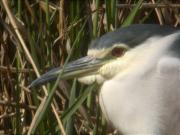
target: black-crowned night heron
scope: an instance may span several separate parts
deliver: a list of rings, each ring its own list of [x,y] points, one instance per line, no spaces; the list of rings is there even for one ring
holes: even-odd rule
[[[96,82],[102,84],[101,90],[99,95],[101,107],[105,115],[113,124],[117,128],[125,135],[180,135],[180,31],[179,29],[166,26],[152,25],[142,25],[132,25],[128,27],[121,28],[113,32],[108,33],[94,41],[91,45],[88,51],[88,56],[67,64],[63,74],[62,78],[66,79],[74,77],[78,77],[80,81],[89,84]],[[39,84],[55,79],[61,71],[61,68],[56,68],[43,75],[39,78],[32,82],[31,86]]]

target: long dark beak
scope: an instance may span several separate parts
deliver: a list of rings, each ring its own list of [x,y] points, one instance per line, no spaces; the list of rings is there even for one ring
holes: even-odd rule
[[[32,82],[29,86],[29,87],[33,87],[38,85],[42,85],[46,83],[57,79],[58,75],[62,72],[63,72],[61,78],[62,79],[67,79],[71,78],[80,77],[93,74],[96,74],[99,67],[103,65],[104,62],[102,60],[94,58],[94,57],[87,56],[82,58],[81,58],[75,61],[71,62],[62,70],[62,68],[61,67],[55,68],[44,74],[39,78],[38,78]]]

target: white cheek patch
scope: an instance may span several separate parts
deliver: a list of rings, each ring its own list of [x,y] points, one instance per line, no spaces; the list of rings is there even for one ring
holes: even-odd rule
[[[101,75],[90,75],[88,76],[83,77],[79,78],[78,77],[78,81],[84,84],[89,85],[95,82],[99,84],[101,84],[105,81],[105,77],[104,79]]]
[[[116,60],[111,62],[103,66],[99,69],[99,73],[103,76],[108,79],[113,77],[124,70],[127,65],[127,61],[123,59],[117,60],[119,59]]]

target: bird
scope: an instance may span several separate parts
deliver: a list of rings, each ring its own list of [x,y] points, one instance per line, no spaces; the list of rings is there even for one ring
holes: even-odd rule
[[[78,78],[79,81],[85,84],[91,84],[95,82],[101,85],[99,96],[100,105],[102,111],[109,122],[124,135],[180,135],[180,29],[169,26],[161,26],[157,24],[133,24],[129,26],[122,27],[107,33],[91,42],[86,56],[67,64],[62,74],[62,79]],[[51,70],[35,80],[30,85],[30,87],[34,87],[37,85],[43,84],[56,79],[58,75],[62,70],[61,66]]]

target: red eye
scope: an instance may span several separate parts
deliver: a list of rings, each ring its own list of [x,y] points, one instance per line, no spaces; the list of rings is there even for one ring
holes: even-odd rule
[[[122,56],[125,52],[126,49],[124,48],[117,47],[113,48],[111,53],[113,57],[114,56],[117,57]]]

